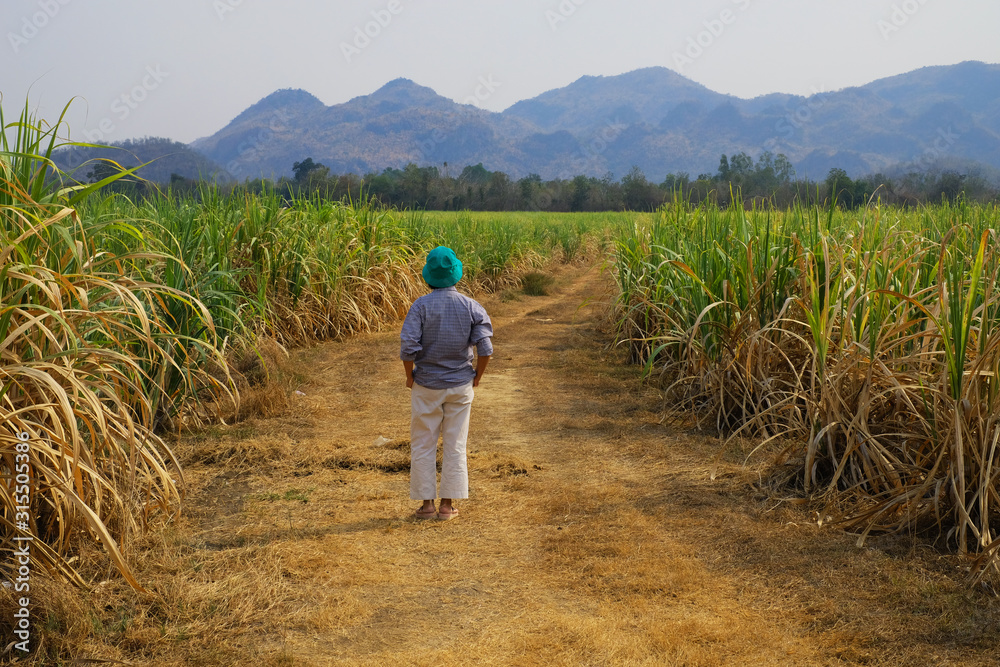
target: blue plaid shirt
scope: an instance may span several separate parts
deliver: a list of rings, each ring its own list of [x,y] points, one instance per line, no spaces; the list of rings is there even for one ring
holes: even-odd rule
[[[489,356],[493,354],[491,338],[493,334],[492,323],[485,309],[476,301],[458,292],[455,287],[437,289],[417,299],[409,310],[402,326],[400,360],[416,362],[413,374],[415,383],[430,389],[444,389],[469,384],[475,377],[473,347],[480,356]]]

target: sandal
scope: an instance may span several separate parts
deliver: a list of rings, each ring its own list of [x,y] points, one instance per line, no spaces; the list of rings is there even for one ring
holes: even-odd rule
[[[417,509],[414,514],[417,519],[422,520],[433,519],[437,514],[436,509],[432,508],[429,511],[422,508]]]
[[[442,512],[439,510],[437,514],[438,518],[443,521],[447,521],[455,518],[459,515],[459,510],[453,507],[447,512]]]

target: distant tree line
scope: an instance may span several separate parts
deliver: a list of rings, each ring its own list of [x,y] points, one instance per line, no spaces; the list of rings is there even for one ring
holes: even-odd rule
[[[388,168],[379,173],[338,175],[309,157],[293,165],[293,177],[276,180],[257,179],[235,186],[251,190],[272,190],[289,199],[306,195],[337,199],[374,199],[387,206],[425,210],[560,211],[654,210],[677,196],[696,203],[709,202],[725,207],[737,196],[749,205],[786,208],[797,203],[807,204],[835,201],[843,208],[858,208],[877,198],[884,203],[905,206],[956,200],[962,196],[969,201],[1000,202],[1000,189],[983,178],[954,171],[914,172],[893,179],[881,173],[853,179],[842,169],[832,169],[822,182],[799,178],[786,156],[764,152],[755,160],[744,151],[729,156],[722,154],[717,172],[692,177],[686,172],[668,173],[662,182],[653,182],[636,166],[618,181],[610,172],[601,178],[579,175],[569,179],[543,180],[537,173],[515,180],[502,171],[490,171],[481,164],[466,166],[456,175],[451,174],[446,162],[443,170],[435,166],[421,167],[411,163],[402,168]],[[177,193],[197,190],[198,182],[173,175],[170,189]],[[133,183],[121,183],[122,188],[134,187]]]

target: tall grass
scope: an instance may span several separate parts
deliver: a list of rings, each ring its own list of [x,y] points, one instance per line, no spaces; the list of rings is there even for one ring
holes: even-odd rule
[[[836,209],[744,210],[738,202],[728,209],[692,208],[679,201],[661,210],[651,224],[622,229],[617,238],[618,338],[649,371],[661,375],[673,404],[729,436],[753,435],[765,442],[783,435],[796,443],[783,455],[798,459],[802,490],[827,503],[827,512],[861,533],[936,528],[960,551],[980,552],[979,568],[997,565],[1000,506],[1000,424],[997,417],[997,373],[1000,369],[1000,336],[997,331],[1000,242],[994,230],[1000,218],[997,207],[943,206],[907,212],[874,206],[852,215]]]
[[[566,262],[587,252],[587,245],[609,226],[604,219],[555,220],[536,215],[400,212],[367,202],[350,203],[329,201],[313,196],[286,202],[275,193],[226,195],[207,185],[197,196],[165,197],[134,202],[119,195],[89,198],[79,207],[81,217],[97,222],[121,222],[145,230],[141,239],[121,234],[115,239],[122,248],[134,252],[145,246],[173,259],[168,264],[139,267],[144,275],[196,296],[208,309],[221,338],[230,346],[252,346],[259,337],[270,337],[287,346],[374,330],[398,319],[425,288],[418,274],[425,252],[439,244],[455,248],[465,267],[463,286],[473,290],[499,290],[516,284],[518,274],[555,256]],[[194,334],[184,319],[175,318],[177,327]]]
[[[156,515],[171,516],[179,509],[181,472],[172,452],[155,432],[158,405],[182,406],[204,391],[226,392],[226,381],[210,375],[192,361],[221,360],[207,308],[182,290],[145,278],[136,266],[168,263],[171,258],[145,249],[139,229],[121,222],[84,220],[71,206],[89,187],[63,186],[51,160],[56,130],[24,112],[16,123],[4,124],[0,146],[0,473],[0,546],[12,551],[17,536],[30,537],[36,573],[48,570],[82,584],[69,561],[82,536],[101,541],[117,568],[133,586],[139,587],[117,546]],[[174,331],[175,317],[198,323],[199,336],[187,336]],[[111,239],[132,238],[137,250],[117,249]],[[0,568],[16,567],[17,559],[7,558]]]
[[[583,250],[590,227],[581,224],[564,233],[536,220],[465,215],[456,220],[390,210],[372,204],[331,202],[310,196],[287,202],[275,194],[225,194],[211,185],[186,198],[170,194],[136,200],[100,190],[130,169],[95,184],[82,184],[57,171],[50,155],[60,146],[57,129],[32,116],[27,107],[16,122],[3,125],[0,142],[0,474],[0,548],[13,550],[15,537],[26,531],[34,538],[32,557],[38,567],[84,584],[70,563],[81,539],[98,539],[130,585],[140,588],[118,546],[158,516],[168,518],[179,512],[184,480],[177,458],[161,437],[162,431],[221,417],[220,406],[238,407],[239,388],[248,385],[233,362],[252,355],[266,338],[287,346],[374,330],[399,319],[424,287],[419,274],[425,251],[439,244],[452,245],[466,263],[465,286],[472,289],[499,289],[516,282],[517,273],[558,254],[567,261]],[[28,457],[30,505],[25,512],[23,487],[15,483],[26,436],[31,444]],[[17,561],[11,558],[0,564],[0,572]]]

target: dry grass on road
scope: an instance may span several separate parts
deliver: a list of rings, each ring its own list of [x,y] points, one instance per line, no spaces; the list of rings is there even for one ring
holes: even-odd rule
[[[205,431],[178,443],[191,482],[182,524],[150,535],[138,549],[138,573],[151,593],[138,595],[109,577],[87,602],[74,602],[85,629],[63,628],[89,655],[164,665],[994,665],[1000,607],[995,598],[965,588],[958,560],[903,537],[878,537],[859,549],[851,536],[812,521],[808,508],[782,503],[760,489],[761,465],[741,466],[743,452],[729,451],[711,480],[718,441],[659,423],[659,396],[608,347],[603,325],[602,302],[608,281],[595,270],[576,268],[560,272],[552,295],[488,302],[496,325],[496,356],[477,394],[470,438],[471,497],[455,522],[416,522],[408,495],[408,401],[394,330],[300,351],[288,362],[289,406],[281,416]]]

